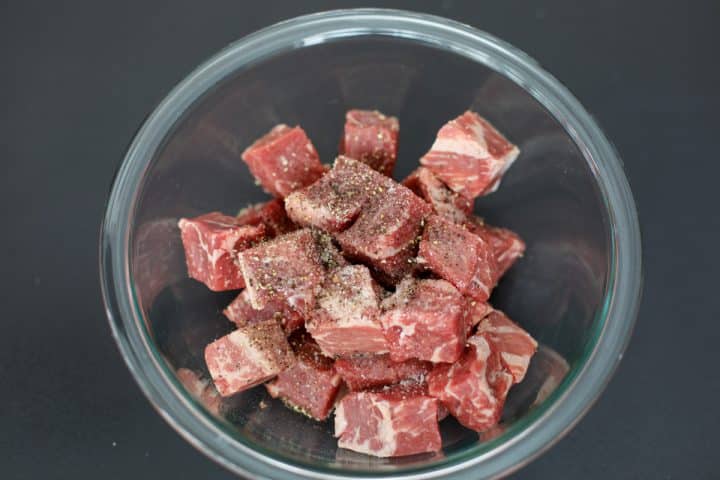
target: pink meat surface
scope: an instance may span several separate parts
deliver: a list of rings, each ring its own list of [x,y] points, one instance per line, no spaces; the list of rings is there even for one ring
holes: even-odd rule
[[[434,212],[456,223],[460,223],[464,222],[472,211],[473,207],[472,201],[457,193],[451,190],[428,169],[424,167],[419,167],[404,180],[402,184],[411,189],[414,193],[422,198],[431,205]]]
[[[430,206],[415,195],[407,188],[394,182],[389,188],[380,187],[379,193],[363,210],[359,218],[350,228],[336,235],[336,239],[348,257],[371,266],[391,283],[395,283],[414,269],[413,261],[417,248],[417,238],[420,234],[424,220],[430,213]]]
[[[514,384],[522,381],[527,371],[531,359],[537,349],[537,342],[523,329],[511,320],[502,312],[495,310],[479,322],[477,334],[485,337],[492,349],[500,355],[500,360],[507,371],[511,373]]]
[[[266,229],[266,234],[268,238],[273,238],[279,235],[291,232],[297,228],[286,214],[283,201],[279,199],[275,199],[270,201],[249,206],[238,212],[236,218],[239,223],[245,225],[264,225]]]
[[[351,265],[336,270],[328,275],[317,297],[316,309],[308,319],[306,327],[326,355],[343,355],[360,352],[367,353],[387,352],[387,344],[379,318],[379,287],[373,280],[367,267],[360,265]]]
[[[470,300],[468,303],[466,318],[467,332],[467,337],[470,337],[473,329],[488,315],[493,311],[493,307],[489,303]]]
[[[406,277],[398,286],[395,294],[383,301],[383,313],[380,318],[389,344],[390,358],[394,361],[402,361],[414,358],[435,362],[455,362],[462,353],[466,337],[466,300],[451,284],[443,280],[418,280]]]
[[[379,457],[392,457],[439,451],[442,446],[438,425],[438,402],[420,390],[397,386],[375,391],[350,392],[340,401],[335,412],[335,436],[339,438],[338,443],[339,447]]]
[[[216,388],[222,396],[229,396],[267,381],[294,364],[295,358],[282,330],[277,322],[272,320],[260,323],[251,324],[236,330],[208,345],[205,350],[205,360]]]
[[[334,405],[341,383],[340,375],[335,371],[332,359],[323,356],[318,346],[306,332],[300,332],[290,337],[289,342],[295,354],[297,360],[293,366],[278,374],[277,378],[266,384],[266,389],[273,398],[279,398],[291,408],[317,420],[323,420],[327,418]]]
[[[184,248],[187,267],[189,276],[203,283],[213,291],[223,291],[243,288],[245,284],[243,276],[237,262],[238,253],[261,241],[265,236],[265,227],[261,225],[257,226],[242,225],[234,218],[218,212],[213,212],[190,219],[182,218],[178,223]]]
[[[468,111],[444,125],[439,131],[436,139],[429,152],[421,158],[420,163],[429,169],[452,190],[470,199],[489,193],[497,188],[501,177],[519,155],[519,149],[498,132],[491,124],[474,112]]]
[[[270,194],[283,199],[292,192],[313,183],[324,173],[324,169],[319,160],[318,154],[303,129],[298,126],[292,128],[281,123],[255,142],[243,152],[242,157],[261,186]]]
[[[277,237],[240,253],[238,261],[247,284],[248,299],[253,307],[258,310],[273,306],[280,302],[285,304],[305,317],[313,310],[315,298],[324,279],[325,273],[313,233],[305,229]]]
[[[480,219],[474,217],[465,222],[465,226],[471,232],[481,237],[487,243],[491,246],[496,263],[495,284],[515,262],[517,259],[523,256],[526,248],[524,241],[514,232],[508,229],[487,225]]]
[[[299,313],[290,308],[285,302],[279,301],[270,302],[263,309],[255,309],[250,302],[249,295],[247,290],[243,290],[223,311],[224,315],[238,327],[243,327],[247,325],[272,320],[279,322],[286,333],[292,332],[304,324],[304,319]]]
[[[217,390],[210,380],[191,370],[186,368],[181,368],[176,371],[177,377],[190,394],[210,412],[218,416],[222,403],[222,399]]]
[[[428,219],[420,244],[418,257],[418,263],[424,265],[437,275],[453,284],[460,292],[478,301],[486,301],[495,285],[496,273],[495,257],[490,245],[480,237],[442,217],[435,215]]]
[[[432,363],[413,359],[400,362],[392,361],[387,353],[379,355],[356,355],[338,358],[335,363],[335,368],[342,377],[349,389],[353,391],[364,390],[370,388],[396,384],[401,382],[422,384],[432,367]]]
[[[359,215],[365,204],[371,199],[381,194],[395,182],[380,174],[361,162],[340,155],[335,161],[332,169],[319,180],[311,185],[288,196],[285,200],[285,206],[288,214],[292,220],[301,225],[316,227],[332,233],[342,231],[352,224]]]
[[[351,110],[346,113],[346,121],[344,129],[344,134],[340,147],[340,153],[365,163],[375,170],[386,175],[391,176],[397,159],[399,124],[397,117],[389,117],[377,111],[359,110]]]
[[[428,376],[428,387],[430,395],[440,400],[449,411],[462,425],[477,431],[484,431],[497,424],[501,415],[505,397],[512,383],[512,376],[503,368],[498,355],[493,353],[485,337],[476,335],[468,339],[468,346],[460,359],[454,364],[438,364]]]

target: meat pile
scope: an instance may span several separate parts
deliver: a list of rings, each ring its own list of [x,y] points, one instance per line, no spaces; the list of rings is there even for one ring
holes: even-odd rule
[[[391,178],[397,157],[399,121],[375,111],[349,110],[339,153],[331,169],[323,166],[313,145],[302,128],[278,125],[244,151],[242,157],[261,186],[275,199],[247,208],[234,217],[215,212],[179,221],[189,275],[215,291],[242,290],[223,312],[238,329],[206,346],[205,361],[217,393],[225,398],[263,383],[269,394],[291,408],[321,422],[334,411],[335,433],[340,447],[384,458],[441,450],[438,422],[450,414],[466,427],[482,433],[498,424],[509,389],[523,379],[538,344],[526,331],[488,303],[492,290],[506,271],[525,251],[525,244],[513,231],[488,225],[472,214],[474,198],[493,191],[520,151],[478,114],[468,111],[441,127],[429,152],[420,159],[420,167],[400,183]]]

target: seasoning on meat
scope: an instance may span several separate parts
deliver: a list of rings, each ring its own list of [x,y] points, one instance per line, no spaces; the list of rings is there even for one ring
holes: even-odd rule
[[[275,199],[270,201],[249,206],[241,210],[236,217],[238,222],[243,225],[264,225],[266,229],[266,234],[269,239],[296,230],[297,228],[286,214],[283,201],[279,199]]]
[[[412,358],[434,362],[454,362],[461,356],[465,342],[466,328],[466,301],[456,288],[446,281],[429,279],[421,280],[406,278],[399,284],[395,293],[384,301],[382,305],[384,312],[380,317],[389,344],[390,358],[395,361],[402,361]]]
[[[400,362],[391,361],[389,354],[343,356],[335,360],[335,367],[350,390],[355,391],[401,383],[416,383],[421,384],[425,382],[425,377],[432,367],[432,363],[415,359],[410,359]]]
[[[210,289],[214,291],[223,291],[243,288],[245,284],[243,276],[237,263],[237,254],[241,251],[250,247],[264,238],[266,228],[262,225],[253,226],[240,224],[234,217],[226,216],[219,212],[213,212],[189,219],[182,218],[178,223],[184,248],[187,267],[189,276],[203,283]]]
[[[250,324],[236,330],[208,345],[205,350],[205,360],[214,383],[219,393],[224,397],[232,395],[260,384],[272,378],[293,365],[295,358],[282,330],[277,322],[272,320],[259,323]]]
[[[432,173],[432,171],[424,167],[419,167],[406,178],[402,183],[416,194],[422,198],[432,206],[433,212],[450,220],[456,223],[460,223],[464,222],[472,211],[473,205],[471,200],[453,191],[449,188]]]
[[[285,332],[289,333],[304,325],[304,318],[296,311],[292,309],[283,301],[271,301],[263,309],[255,309],[250,302],[248,290],[243,290],[223,311],[224,315],[238,327],[243,327],[247,325],[272,320],[279,322]]]
[[[444,125],[439,131],[430,151],[421,158],[420,163],[429,169],[452,190],[470,199],[489,193],[498,188],[501,177],[519,155],[519,149],[498,132],[489,122],[473,112],[468,111]]]
[[[391,176],[397,159],[399,126],[397,117],[389,117],[377,111],[361,110],[349,110],[346,114],[346,120],[343,137],[340,146],[340,153],[369,165],[373,169],[387,176]]]
[[[303,129],[298,126],[292,128],[283,124],[276,126],[265,135],[256,141],[242,153],[242,157],[259,184],[269,193],[279,198],[284,198],[292,192],[313,183],[324,173],[324,169],[319,160],[318,154]]]

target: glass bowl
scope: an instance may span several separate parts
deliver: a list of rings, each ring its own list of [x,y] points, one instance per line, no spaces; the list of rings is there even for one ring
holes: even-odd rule
[[[481,31],[440,17],[390,10],[342,10],[304,16],[274,25],[234,43],[207,61],[180,83],[147,119],[130,146],[111,189],[101,235],[101,279],[108,318],[120,350],[139,385],[160,414],[194,446],[230,470],[254,478],[482,478],[502,475],[529,461],[566,433],[590,407],[610,378],[631,335],[641,288],[641,243],[634,201],[617,154],[591,117],[570,93],[526,54]],[[213,293],[186,276],[177,218],[217,210],[230,214],[265,198],[238,157],[251,141],[279,122],[303,125],[326,164],[334,159],[347,108],[374,108],[401,118],[401,144],[396,179],[412,171],[443,123],[470,108],[485,116],[522,149],[521,157],[506,175],[499,190],[477,202],[477,212],[491,223],[515,229],[528,242],[527,252],[496,289],[491,301],[530,331],[541,345],[524,382],[511,390],[500,426],[479,436],[447,418],[441,425],[443,453],[392,459],[373,458],[336,448],[331,422],[316,423],[286,409],[260,387],[228,399],[220,407],[207,405],[184,388],[175,373],[181,367],[204,373],[203,346],[232,328],[220,312],[235,293]]]

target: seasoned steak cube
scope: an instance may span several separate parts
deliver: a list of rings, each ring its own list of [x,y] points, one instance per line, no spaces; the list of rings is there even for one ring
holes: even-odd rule
[[[317,297],[316,309],[309,318],[306,327],[326,355],[342,355],[360,352],[366,353],[387,352],[387,344],[379,318],[379,288],[372,278],[367,267],[360,265],[354,265],[341,268],[328,275]]]
[[[454,362],[461,356],[465,342],[466,328],[466,312],[467,302],[454,286],[443,280],[417,280],[408,277],[399,284],[395,293],[384,301],[382,305],[384,312],[380,317],[389,344],[390,358],[394,361],[402,361],[413,358],[435,362]]]
[[[324,279],[324,271],[313,235],[310,231],[305,229],[283,235],[240,253],[239,261],[242,272],[247,284],[248,299],[255,309],[263,309],[278,302],[282,302],[306,317],[313,309],[317,292]]]
[[[331,235],[320,230],[312,230],[321,263],[326,272],[331,272],[337,269],[350,265],[350,264],[344,257],[334,243]]]
[[[335,363],[335,368],[342,377],[349,389],[353,391],[364,390],[373,387],[380,387],[400,383],[424,383],[425,377],[432,367],[432,363],[413,359],[400,362],[393,362],[388,354],[380,355],[356,355],[338,358]]]
[[[203,283],[213,291],[221,291],[239,289],[245,286],[244,278],[237,263],[237,256],[239,252],[261,241],[265,235],[265,226],[256,226],[242,225],[234,218],[218,212],[213,212],[190,219],[183,218],[179,220],[178,224],[181,234],[189,276]]]
[[[421,158],[420,163],[429,169],[452,190],[470,199],[489,193],[498,187],[500,178],[518,156],[520,150],[499,133],[491,124],[474,112],[468,111],[444,125],[439,131],[436,139],[429,152]]]
[[[470,337],[473,329],[488,315],[494,310],[489,303],[472,300],[468,302],[467,315],[466,313],[467,336]]]
[[[178,379],[192,396],[206,408],[210,412],[218,416],[222,403],[222,399],[217,390],[210,380],[191,370],[186,368],[181,368],[176,371],[176,375]]]
[[[279,374],[277,378],[266,384],[266,389],[273,398],[281,398],[286,405],[295,410],[317,420],[323,420],[327,418],[334,405],[341,382],[341,378],[335,370],[332,359],[323,356],[318,346],[306,332],[299,332],[290,337],[289,341],[296,357],[296,362],[293,366]]]
[[[500,360],[507,371],[512,375],[514,384],[522,381],[527,371],[531,359],[537,349],[537,342],[523,329],[511,320],[502,312],[495,310],[479,322],[477,333],[485,338],[493,350],[500,355]]]
[[[388,188],[379,187],[378,196],[369,203],[355,223],[348,229],[336,235],[337,240],[346,255],[371,266],[395,283],[413,269],[412,260],[416,254],[417,238],[421,231],[424,218],[430,214],[430,206],[400,184],[394,183]]]
[[[285,207],[291,219],[301,225],[316,227],[333,233],[341,231],[348,227],[359,215],[364,205],[372,198],[380,194],[395,182],[385,177],[362,163],[347,157],[339,156],[336,160],[332,169],[319,180],[313,184],[288,196],[285,201]]]
[[[466,230],[463,226],[457,225],[442,217],[435,215],[428,219],[420,244],[418,256],[418,263],[425,266],[440,277],[449,281],[462,293],[478,301],[486,301],[489,297],[492,289],[495,285],[496,273],[495,257],[490,245],[480,237]]]
[[[418,389],[398,386],[374,391],[350,392],[340,401],[335,412],[335,436],[339,438],[338,447],[380,457],[392,457],[439,451],[442,445],[438,425],[438,405],[436,400]]]
[[[508,229],[490,226],[486,224],[480,219],[473,217],[466,221],[465,226],[471,232],[481,237],[491,246],[495,260],[496,265],[495,278],[495,284],[513,264],[516,260],[524,255],[526,246],[522,239],[515,233]]]
[[[282,330],[277,322],[271,320],[264,322],[252,324],[238,329],[208,345],[205,350],[205,360],[214,383],[219,393],[223,396],[229,396],[267,381],[291,366],[296,361]]]
[[[497,424],[500,418],[506,394],[512,383],[512,376],[503,368],[498,355],[493,353],[485,337],[479,335],[475,335],[468,340],[468,348],[456,363],[436,365],[432,372],[428,375],[428,387],[430,395],[439,399],[448,410],[463,426],[480,432],[487,430]]]
[[[391,177],[397,158],[399,125],[397,117],[388,117],[377,111],[357,110],[351,110],[346,113],[346,121],[344,129],[344,135],[340,145],[340,153],[365,163],[375,170]]]
[[[238,327],[243,327],[247,325],[272,320],[279,322],[285,332],[289,333],[300,327],[304,324],[304,319],[299,313],[292,309],[283,301],[275,301],[268,303],[263,309],[255,309],[250,302],[248,290],[243,290],[223,311],[224,315]]]
[[[281,123],[255,142],[243,152],[242,157],[261,186],[270,194],[283,199],[292,192],[314,182],[324,173],[324,169],[319,160],[318,154],[303,129],[298,126],[292,128]]]
[[[406,178],[402,183],[431,205],[434,213],[444,217],[456,223],[460,223],[464,222],[472,211],[473,207],[472,201],[455,192],[450,189],[443,183],[428,169],[424,167],[419,167]]]
[[[279,235],[291,232],[297,228],[286,214],[283,201],[279,199],[275,199],[270,201],[253,205],[242,209],[236,216],[238,223],[245,225],[264,225],[266,229],[266,234],[268,238],[273,238]]]

